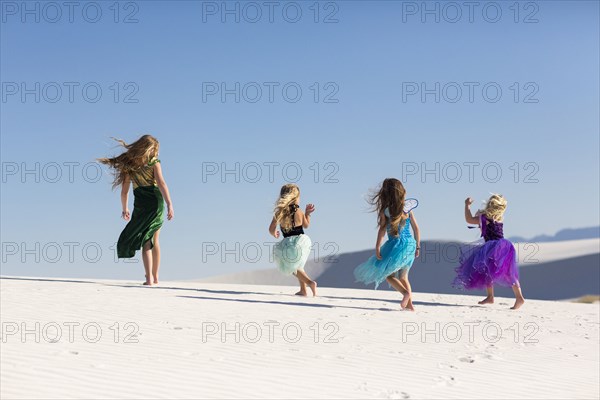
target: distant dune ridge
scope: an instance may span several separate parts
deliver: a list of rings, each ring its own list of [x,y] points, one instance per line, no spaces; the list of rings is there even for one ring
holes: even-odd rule
[[[521,284],[526,298],[553,300],[573,299],[588,295],[600,295],[600,238],[568,241],[540,243],[530,242],[516,244],[519,259]],[[456,242],[424,241],[421,244],[421,256],[415,262],[410,273],[410,278],[415,291],[431,293],[450,294],[467,294],[451,286],[458,257],[458,251],[461,244]],[[340,254],[328,260],[308,261],[306,271],[323,287],[346,288],[367,288],[362,284],[354,281],[353,269],[373,254],[373,250]],[[231,283],[273,285],[294,285],[298,283],[294,277],[284,276],[273,268],[207,278],[199,281],[209,283]],[[512,289],[498,287],[497,296],[512,297]],[[389,289],[385,283],[379,289]]]
[[[531,243],[562,241],[584,239],[600,238],[600,226],[594,226],[596,227],[578,228],[569,228],[560,230],[554,235],[539,235],[529,239],[526,239],[522,237],[516,236],[508,238],[511,242],[533,242]]]

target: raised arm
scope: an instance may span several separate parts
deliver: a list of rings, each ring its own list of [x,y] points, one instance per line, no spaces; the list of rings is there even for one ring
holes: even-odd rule
[[[418,224],[413,212],[411,210],[410,215],[410,222],[414,237],[416,242],[415,257],[419,257],[420,253],[420,232]]]
[[[162,169],[159,161],[154,164],[154,175],[158,186],[164,198],[167,205],[167,219],[170,220],[174,217],[174,212],[172,203],[169,192],[168,187],[162,173]]]
[[[473,202],[473,199],[469,197],[469,198],[465,199],[465,207],[464,211],[465,215],[465,219],[468,224],[472,224],[479,225],[479,218],[475,216],[473,216],[470,210],[470,206]]]
[[[130,186],[131,184],[130,177],[127,175],[122,182],[121,193],[122,215],[121,213],[122,218],[128,221],[130,218],[130,212],[128,208],[128,199]]]
[[[310,218],[311,214],[315,211],[315,205],[308,203],[303,214],[301,210],[297,210],[302,214],[302,222],[303,228],[308,228],[310,225]]]

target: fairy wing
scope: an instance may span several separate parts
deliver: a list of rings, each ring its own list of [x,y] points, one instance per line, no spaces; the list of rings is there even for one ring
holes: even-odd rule
[[[405,200],[404,207],[404,211],[406,214],[410,213],[413,209],[417,208],[417,207],[419,203],[417,199],[411,198],[409,198]]]

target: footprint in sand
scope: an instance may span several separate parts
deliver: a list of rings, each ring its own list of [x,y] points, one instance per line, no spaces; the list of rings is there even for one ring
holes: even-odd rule
[[[493,344],[490,345],[485,348],[485,354],[486,358],[491,359],[499,359],[501,358],[496,358],[497,355],[501,355],[503,354],[498,347]]]
[[[500,360],[504,359],[494,354],[493,353],[493,352],[486,348],[485,353],[468,356],[461,357],[460,356],[459,361],[470,364],[475,363],[478,359],[482,358],[488,360]]]
[[[486,354],[482,354],[482,357],[487,360],[503,360],[503,358],[489,352],[484,353]]]
[[[438,363],[438,368],[443,369],[449,368],[450,369],[457,369],[457,367],[451,364],[442,363]]]
[[[379,393],[377,397],[381,398],[390,399],[410,399],[410,395],[408,393],[404,392],[400,392],[396,390],[387,390],[389,391]]]
[[[438,376],[435,380],[438,385],[454,386],[456,383],[456,381],[454,377],[452,376]]]

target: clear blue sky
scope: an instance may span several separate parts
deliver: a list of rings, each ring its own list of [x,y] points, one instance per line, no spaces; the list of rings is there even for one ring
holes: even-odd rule
[[[404,177],[409,196],[421,200],[416,213],[424,239],[474,240],[476,233],[465,228],[462,200],[469,195],[481,202],[491,191],[503,193],[509,200],[505,229],[508,235],[530,236],[599,224],[599,3],[595,1],[566,1],[498,2],[501,13],[484,1],[470,15],[466,2],[459,2],[461,16],[443,2],[427,2],[429,8],[440,7],[439,22],[434,14],[423,13],[422,2],[378,1],[320,2],[318,17],[313,2],[276,2],[270,23],[268,6],[237,2],[241,14],[222,14],[222,2],[168,1],[121,2],[117,16],[113,1],[97,1],[102,14],[94,24],[97,10],[86,2],[76,3],[69,22],[69,8],[56,9],[42,2],[2,2],[1,47],[2,114],[1,147],[3,174],[1,205],[3,254],[2,273],[125,278],[140,276],[141,264],[115,263],[109,249],[123,228],[118,192],[112,192],[106,170],[97,182],[89,182],[97,171],[91,166],[82,178],[82,165],[118,151],[108,137],[115,136],[131,141],[147,132],[160,139],[162,166],[174,200],[176,218],[162,228],[163,278],[190,278],[268,267],[268,228],[272,205],[285,178],[280,165],[296,162],[301,168],[302,203],[313,202],[318,207],[308,233],[324,255],[371,248],[375,240],[375,215],[367,212],[364,196],[386,176],[402,177],[414,165],[420,173]],[[223,263],[218,255],[203,256],[202,248],[213,242],[234,249],[236,241],[249,252],[237,263],[230,254]],[[202,175],[214,163],[232,168],[239,162],[249,179]],[[240,83],[240,101],[209,94],[205,82],[225,83],[230,90]],[[47,246],[40,262],[5,243]],[[440,101],[409,92],[422,84],[432,90],[439,81]],[[82,246],[97,242],[104,254],[94,263],[93,248],[84,260]],[[503,91],[497,102],[486,101],[481,89],[486,85],[489,100],[498,86]],[[422,167],[433,169],[440,163],[439,183],[433,174],[420,177]],[[40,162],[40,183],[33,174],[21,176],[22,168],[32,169]],[[71,263],[64,242],[79,242]],[[251,242],[263,251],[258,262],[246,262],[253,257]],[[273,183],[269,181],[267,163],[277,162]],[[254,163],[262,164],[262,177],[254,183]],[[466,163],[478,163],[470,183]],[[71,184],[66,163],[76,163]],[[499,166],[503,176],[494,184],[495,166]],[[303,91],[300,100],[292,103],[297,86]],[[58,243],[63,255],[54,257],[53,243]],[[56,164],[61,165],[62,177],[55,183]],[[97,86],[103,91],[100,99],[92,103]],[[492,166],[484,180],[482,165]],[[453,182],[459,164],[463,175]],[[321,172],[315,184],[315,162]],[[452,103],[460,86],[463,96]],[[255,102],[257,84],[263,95]],[[329,172],[337,182],[324,182]],[[268,84],[275,89],[270,103]],[[520,172],[515,184],[515,162]],[[475,89],[469,102],[469,84]],[[303,14],[293,23],[298,8]]]

